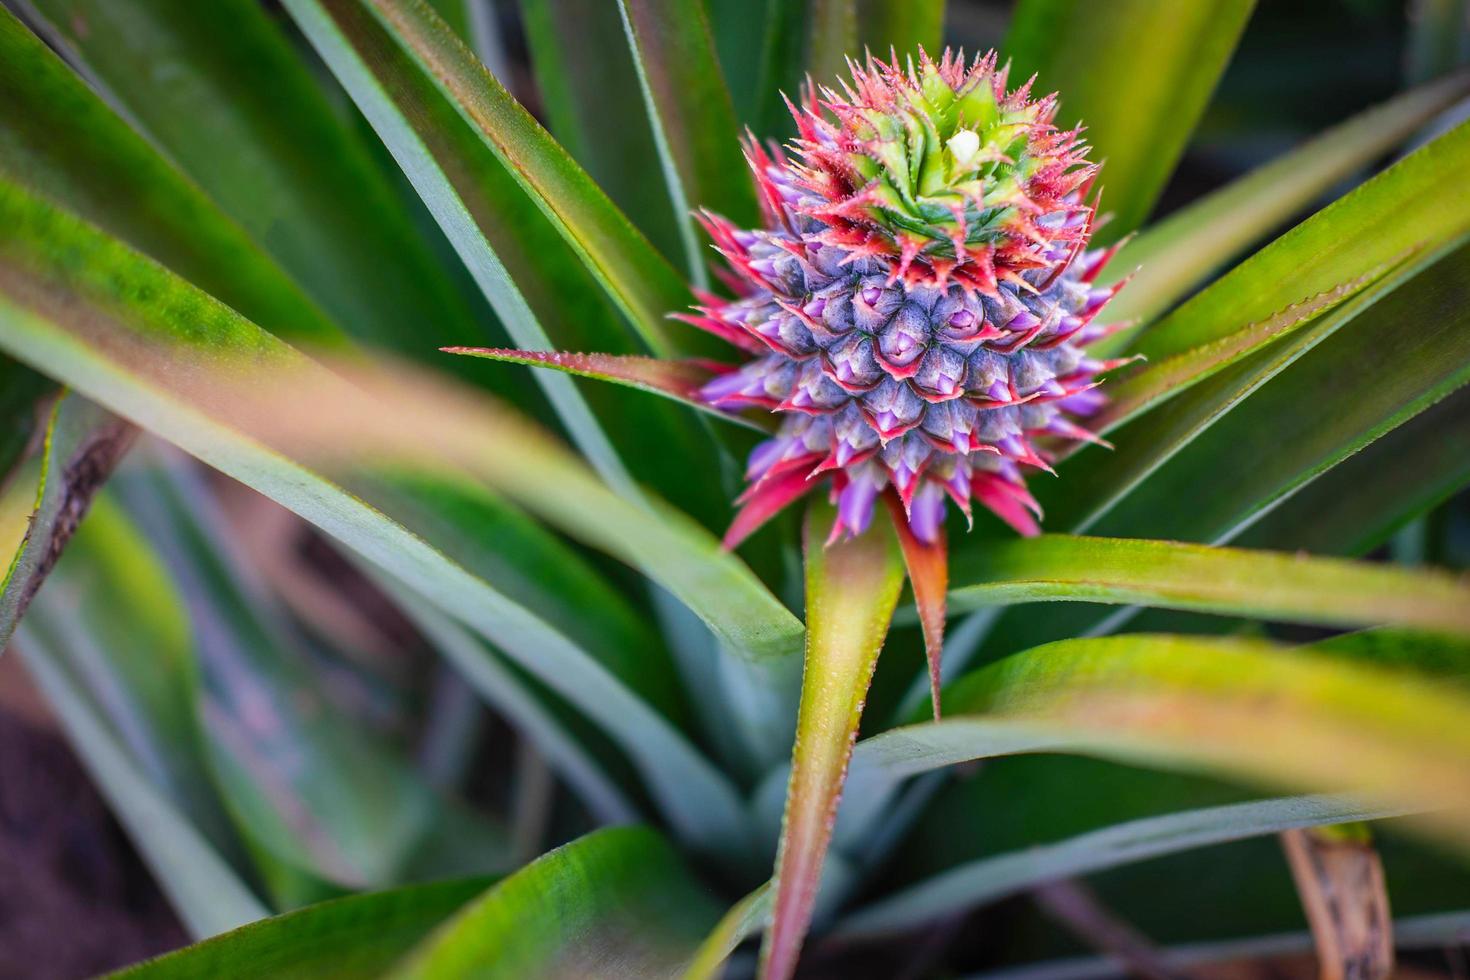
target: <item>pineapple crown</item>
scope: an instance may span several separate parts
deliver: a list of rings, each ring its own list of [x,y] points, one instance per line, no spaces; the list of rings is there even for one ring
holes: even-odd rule
[[[1059,270],[1089,238],[1092,209],[1083,203],[1097,171],[1077,130],[1060,130],[1052,123],[1058,106],[1055,96],[1030,99],[1031,81],[1007,93],[1008,65],[998,68],[994,51],[966,64],[963,53],[945,52],[937,62],[921,49],[917,63],[882,62],[869,54],[863,64],[848,61],[852,79],[836,89],[808,85],[801,108],[791,106],[800,132],[789,167],[815,199],[801,212],[825,226],[818,239],[857,256],[889,260],[891,275],[913,285],[945,286],[951,282],[992,295],[998,282],[1017,282],[1029,270]],[[751,140],[746,143],[770,220],[782,221],[781,195],[769,177],[770,156]]]

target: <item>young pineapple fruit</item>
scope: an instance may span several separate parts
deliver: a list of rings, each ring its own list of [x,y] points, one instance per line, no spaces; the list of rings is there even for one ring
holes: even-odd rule
[[[734,411],[760,407],[784,415],[778,431],[750,456],[742,509],[726,541],[732,546],[787,504],[829,480],[840,512],[833,537],[866,529],[880,494],[893,487],[919,541],[936,541],[949,498],[968,516],[975,500],[1024,534],[1036,533],[1036,503],[1024,485],[1027,470],[1048,467],[1049,445],[1094,436],[1073,420],[1098,408],[1097,375],[1115,365],[1087,357],[1083,348],[1109,331],[1094,320],[1118,288],[1093,286],[1111,251],[1088,251],[1094,209],[1087,196],[1096,172],[1079,131],[1057,128],[1055,97],[1031,100],[1029,83],[1009,93],[993,52],[966,65],[962,55],[948,52],[937,62],[925,55],[905,67],[868,58],[840,93],[824,88],[793,109],[800,133],[789,155],[749,140],[746,148],[764,210],[765,227],[746,231],[711,213],[703,221],[729,266],[726,278],[738,298],[706,297],[691,321],[753,355],[751,361],[704,384],[698,395],[714,407]]]

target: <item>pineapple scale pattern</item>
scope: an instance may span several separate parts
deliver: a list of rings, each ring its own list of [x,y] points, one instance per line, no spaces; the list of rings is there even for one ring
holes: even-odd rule
[[[881,493],[893,488],[919,541],[937,541],[949,499],[969,517],[976,501],[1025,534],[1037,533],[1038,508],[1024,481],[1028,470],[1049,469],[1050,447],[1096,437],[1076,421],[1102,405],[1097,376],[1117,364],[1087,357],[1085,347],[1109,331],[1095,319],[1119,287],[1094,285],[1112,250],[1087,250],[1094,210],[1086,200],[1095,173],[1078,133],[1054,127],[1055,99],[1029,100],[1029,85],[1009,94],[993,53],[969,65],[948,51],[939,62],[922,55],[917,67],[867,60],[841,94],[825,89],[796,110],[800,134],[791,157],[749,141],[747,149],[765,211],[765,228],[747,231],[706,213],[705,225],[726,262],[735,300],[707,296],[690,320],[753,355],[750,361],[713,379],[698,394],[713,407],[733,411],[764,409],[783,415],[777,433],[751,453],[731,545],[782,507],[818,486],[829,485],[839,508],[833,537],[865,531]]]

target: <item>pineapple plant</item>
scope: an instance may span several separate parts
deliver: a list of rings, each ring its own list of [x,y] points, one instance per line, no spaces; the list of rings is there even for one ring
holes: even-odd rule
[[[1253,13],[1253,4],[1020,0],[1007,34],[977,48],[960,0],[737,4],[664,0],[287,0],[283,1],[29,0],[0,13],[0,533],[8,549],[0,629],[194,943],[130,968],[128,975],[551,976],[941,975],[1018,967],[1044,975],[1157,974],[1303,949],[1327,976],[1388,976],[1398,956],[1463,935],[1470,591],[1459,566],[1470,342],[1465,291],[1470,202],[1446,192],[1470,167],[1470,128],[1453,120],[1470,81],[1431,39],[1457,22],[1417,4],[1410,25],[1414,86],[1147,223]],[[1210,899],[1223,867],[1238,894]],[[522,31],[532,78],[505,31]]]

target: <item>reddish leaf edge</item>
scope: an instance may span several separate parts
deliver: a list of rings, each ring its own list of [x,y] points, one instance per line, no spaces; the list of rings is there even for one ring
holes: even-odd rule
[[[862,534],[832,542],[824,532],[837,520],[831,503],[818,498],[811,502],[802,535],[806,559],[808,619],[820,614],[836,625],[865,621],[856,634],[838,627],[838,635],[821,640],[809,626],[798,726],[776,860],[770,923],[761,947],[759,980],[791,980],[811,921],[867,693],[889,631],[902,586],[902,572],[886,527],[877,520]],[[865,638],[860,645],[852,645],[854,634]]]
[[[734,414],[713,407],[699,396],[700,389],[713,378],[734,369],[733,365],[702,359],[668,360],[645,356],[460,346],[440,347],[441,352],[515,364],[552,369],[566,374],[608,382],[667,397],[711,415],[764,433],[773,430],[773,422],[757,414]]]
[[[908,577],[911,584],[923,634],[929,674],[934,721],[941,720],[941,671],[949,574],[946,529],[941,525],[934,543],[924,543],[911,530],[901,499],[890,487],[884,497],[900,546]]]

